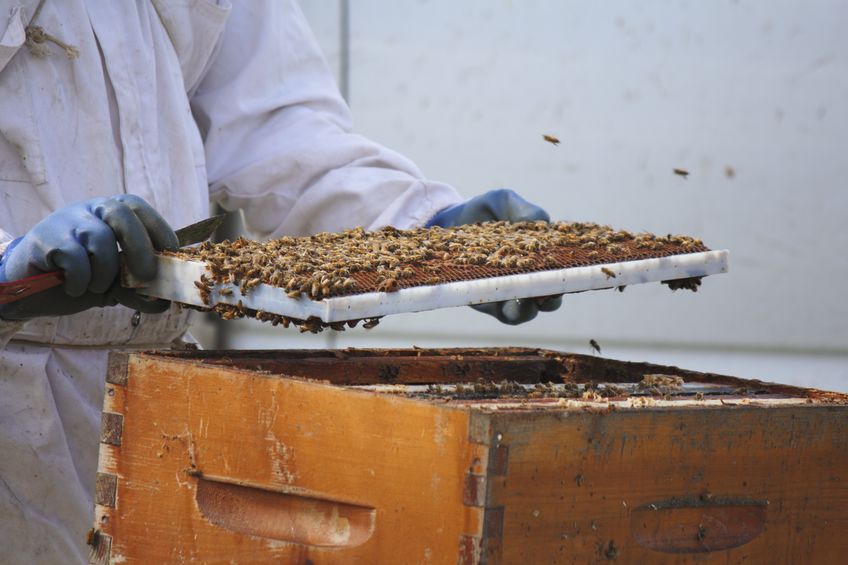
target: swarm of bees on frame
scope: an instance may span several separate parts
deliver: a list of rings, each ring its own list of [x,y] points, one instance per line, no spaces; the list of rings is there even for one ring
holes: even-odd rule
[[[246,308],[240,299],[235,305],[212,300],[213,290],[226,302],[232,302],[237,288],[242,298],[260,284],[283,288],[289,298],[319,300],[332,297],[367,292],[394,292],[404,288],[519,273],[616,262],[708,250],[699,239],[678,235],[659,236],[649,233],[633,233],[593,223],[573,222],[506,222],[500,221],[465,225],[448,228],[435,227],[404,230],[388,227],[372,232],[357,228],[338,233],[323,232],[311,236],[295,237],[287,236],[264,242],[240,239],[218,243],[208,242],[172,253],[180,258],[205,262],[208,271],[195,283],[203,303],[226,319],[248,316],[287,327],[293,324],[303,331],[318,332],[327,327],[340,331],[357,321],[326,324],[317,319],[299,320]],[[364,320],[363,327],[372,328],[379,322],[378,317]],[[607,267],[600,267],[606,279],[616,278],[615,273]],[[697,284],[680,287],[697,289]]]

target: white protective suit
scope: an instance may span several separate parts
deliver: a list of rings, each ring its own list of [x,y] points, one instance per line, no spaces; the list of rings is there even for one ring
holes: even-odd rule
[[[372,229],[389,223],[403,228],[421,224],[439,210],[462,200],[450,186],[425,180],[419,170],[405,158],[350,132],[350,116],[297,5],[291,0],[252,0],[231,8],[226,0],[132,0],[46,0],[34,24],[79,50],[79,57],[71,60],[53,43],[36,45],[49,53],[40,56],[25,44],[25,30],[39,0],[0,0],[0,245],[23,234],[51,212],[73,202],[125,192],[143,196],[176,228],[207,217],[210,197],[228,209],[243,209],[248,226],[260,236],[296,235],[363,225]],[[182,338],[188,326],[188,313],[173,309],[162,315],[140,315],[119,305],[60,318],[42,318],[23,323],[0,321],[0,543],[2,563],[86,563],[85,537],[93,518],[93,495],[106,358],[110,349],[166,347]]]

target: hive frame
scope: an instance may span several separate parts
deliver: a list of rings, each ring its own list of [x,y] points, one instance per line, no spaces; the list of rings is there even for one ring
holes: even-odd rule
[[[516,274],[496,277],[403,288],[394,292],[370,292],[313,300],[304,296],[295,299],[288,297],[285,289],[261,283],[242,296],[238,285],[216,283],[211,286],[208,303],[204,303],[194,282],[207,272],[205,263],[181,259],[172,256],[158,255],[158,276],[150,284],[130,284],[144,294],[201,307],[209,307],[219,304],[237,305],[240,300],[245,308],[304,320],[315,317],[326,323],[379,317],[392,314],[422,311],[508,300],[612,288],[622,286],[706,276],[728,272],[728,250],[710,251]],[[224,295],[220,292],[225,286],[232,294]],[[601,268],[614,272],[614,279]]]

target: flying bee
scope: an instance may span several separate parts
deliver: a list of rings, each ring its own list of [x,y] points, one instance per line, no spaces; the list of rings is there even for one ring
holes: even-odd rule
[[[611,278],[617,278],[616,274],[610,269],[602,266],[601,270],[606,276],[608,279]]]
[[[542,136],[544,140],[556,146],[560,143],[560,141],[556,136],[548,134],[543,134]]]
[[[590,339],[589,342],[591,349],[599,354],[601,354],[601,348],[597,341],[594,339]]]
[[[673,171],[674,174],[680,176],[685,179],[687,179],[688,175],[690,174],[689,171],[681,168],[674,168]]]

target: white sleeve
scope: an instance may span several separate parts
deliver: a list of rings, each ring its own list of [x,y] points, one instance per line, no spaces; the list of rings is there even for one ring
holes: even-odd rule
[[[404,156],[351,132],[351,116],[301,11],[293,0],[267,0],[235,4],[232,8],[219,51],[192,99],[192,110],[204,139],[211,194],[225,209],[243,209],[248,228],[260,236],[297,235],[362,226],[372,229],[389,224],[402,228],[420,225],[441,209],[463,200],[450,185],[426,180],[420,170]]]

